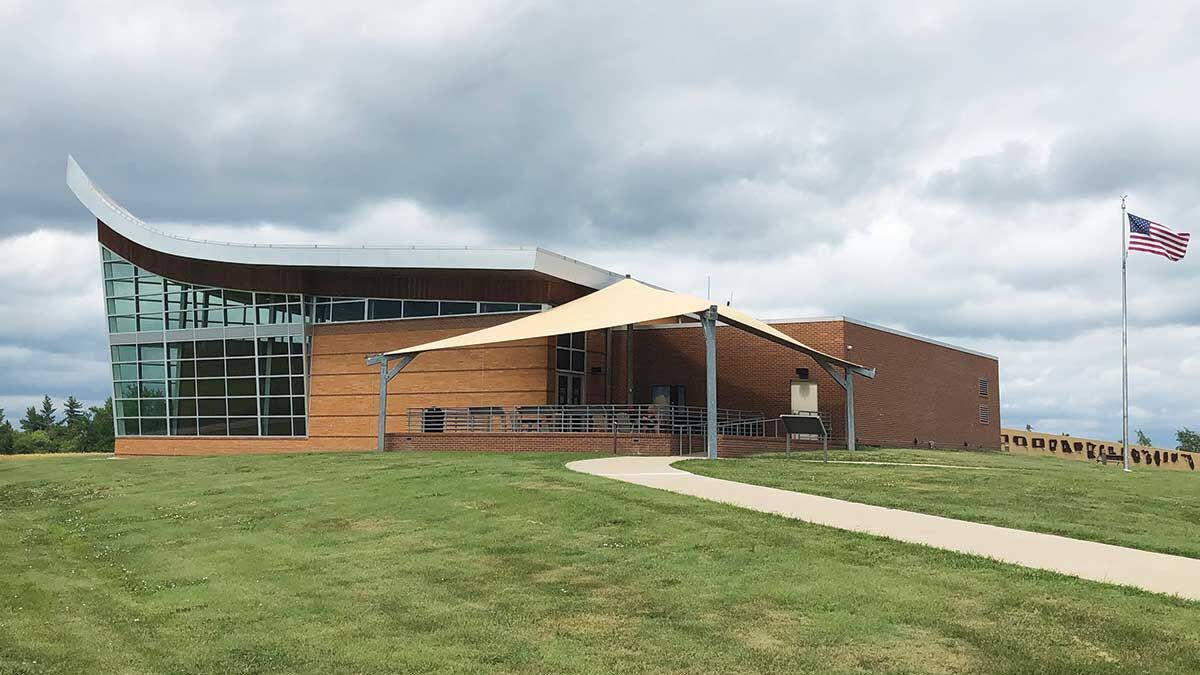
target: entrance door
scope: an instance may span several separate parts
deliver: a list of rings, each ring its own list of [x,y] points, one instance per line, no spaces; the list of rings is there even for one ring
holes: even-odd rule
[[[576,374],[569,374],[559,373],[557,379],[557,403],[560,405],[581,405],[583,401],[582,386],[583,376]]]

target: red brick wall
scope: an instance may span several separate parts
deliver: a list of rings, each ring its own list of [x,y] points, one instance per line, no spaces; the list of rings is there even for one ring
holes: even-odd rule
[[[292,438],[158,437],[121,437],[116,439],[115,451],[118,456],[199,456],[245,454],[268,454],[297,452],[360,451],[375,449],[375,440],[365,438],[334,441],[328,439]]]
[[[999,448],[999,398],[998,365],[996,360],[840,320],[772,324],[776,329],[820,351],[878,369],[876,380],[855,376],[856,435],[860,443],[870,445],[911,446],[915,438],[919,446]],[[797,367],[809,368],[810,379],[818,383],[819,410],[830,415],[832,440],[845,445],[845,393],[811,358],[731,327],[721,325],[717,330],[718,407],[762,411],[769,419],[790,411],[790,383]],[[698,326],[642,328],[634,331],[635,401],[648,403],[650,387],[657,384],[685,384],[688,405],[704,406],[705,388],[703,330]],[[623,399],[623,331],[614,343],[615,395]],[[989,379],[989,397],[978,396],[978,378]],[[979,424],[978,406],[988,405],[990,424]]]
[[[678,439],[668,434],[651,434],[636,436],[587,433],[415,433],[389,434],[386,443],[387,450],[404,451],[444,451],[511,452],[533,451],[542,452],[571,452],[605,454],[665,456],[678,453]]]
[[[551,452],[574,452],[600,454],[663,456],[686,454],[689,447],[693,453],[704,453],[704,437],[698,436],[689,437],[666,434],[620,435],[593,433],[405,433],[387,435],[386,448],[390,451]],[[784,452],[785,442],[783,438],[723,436],[718,437],[718,457],[737,457],[766,452]],[[798,452],[813,449],[810,445],[793,442],[793,449]]]
[[[717,326],[717,395],[719,408],[760,411],[772,418],[791,411],[790,384],[798,367],[808,367],[811,379],[818,383],[820,410],[831,414],[833,427],[831,437],[844,441],[844,396],[841,389],[810,357],[729,326]],[[649,403],[651,385],[685,384],[688,405],[705,406],[706,395],[703,330],[697,326],[643,328],[634,331],[635,397],[637,403]],[[774,326],[784,333],[818,350],[836,355],[842,354],[843,322],[829,321]],[[623,347],[619,349],[614,341],[614,360],[623,375]]]
[[[857,435],[862,443],[877,445],[912,445],[945,447],[996,448],[1000,447],[1000,422],[998,364],[997,360],[847,322],[845,332],[852,360],[879,369],[875,380],[859,377],[855,379]],[[979,408],[982,404],[989,409],[989,424],[979,423]],[[988,379],[988,397],[979,396],[979,378]]]

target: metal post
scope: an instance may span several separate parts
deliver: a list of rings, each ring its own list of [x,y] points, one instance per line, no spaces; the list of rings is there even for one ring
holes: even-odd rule
[[[387,384],[415,358],[417,354],[409,354],[398,357],[390,357],[384,354],[379,354],[365,358],[368,365],[378,364],[380,368],[380,379],[377,442],[377,451],[381,452],[385,451],[386,422],[387,412]],[[389,369],[392,358],[398,358],[399,362],[394,368]]]
[[[605,329],[605,403],[611,405],[613,402],[613,374],[612,370],[613,356],[613,351],[612,328],[610,327]]]
[[[634,405],[633,357],[633,340],[634,324],[627,324],[625,328],[625,368],[626,390],[626,405]]]
[[[387,410],[387,396],[388,370],[389,362],[387,358],[379,358],[380,375],[377,443],[377,451],[382,452],[385,450],[385,441]]]
[[[785,458],[790,460],[790,442],[792,434],[788,431],[785,435]]]
[[[717,459],[717,420],[716,333],[717,307],[713,305],[702,315],[702,323],[705,340],[706,369],[707,437],[707,458],[712,459]]]
[[[1122,323],[1122,386],[1123,440],[1124,471],[1130,472],[1129,434],[1128,429],[1128,380],[1127,327],[1127,269],[1128,249],[1126,242],[1127,225],[1125,196],[1123,196],[1121,205],[1122,213]]]
[[[855,421],[853,371],[848,368],[844,370],[845,376],[846,410],[847,444],[847,449],[853,452],[856,448]]]

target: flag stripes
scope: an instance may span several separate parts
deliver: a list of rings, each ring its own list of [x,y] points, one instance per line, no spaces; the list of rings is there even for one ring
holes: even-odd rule
[[[1172,261],[1179,261],[1185,256],[1190,237],[1190,233],[1177,233],[1157,223],[1130,213],[1129,217],[1129,237],[1128,250],[1144,252],[1162,256]]]

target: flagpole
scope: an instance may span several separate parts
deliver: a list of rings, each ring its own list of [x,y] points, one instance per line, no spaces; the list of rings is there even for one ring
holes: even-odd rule
[[[1127,270],[1128,248],[1126,244],[1127,229],[1126,196],[1123,194],[1121,203],[1122,237],[1122,395],[1123,430],[1122,445],[1123,452],[1124,472],[1130,472],[1130,464],[1128,418],[1128,360],[1127,337]]]

